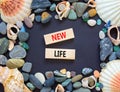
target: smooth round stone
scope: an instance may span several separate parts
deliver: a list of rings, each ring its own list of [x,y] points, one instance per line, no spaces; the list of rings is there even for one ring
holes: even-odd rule
[[[72,77],[76,76],[76,72],[75,71],[71,71],[71,77]]]
[[[31,83],[29,82],[26,84],[29,89],[33,91],[35,88],[35,86]]]
[[[18,33],[18,37],[20,41],[20,42],[24,42],[28,40],[29,36],[29,33],[25,32],[20,32]]]
[[[6,38],[0,38],[0,55],[1,55],[5,53],[6,53],[7,50],[9,45],[9,40]]]
[[[97,24],[98,26],[102,24],[102,23],[101,19],[97,19]]]
[[[81,82],[75,82],[73,85],[74,88],[76,89],[81,87],[82,86]]]
[[[74,92],[90,92],[92,91],[86,88],[82,88],[81,86],[81,88],[71,91]]]
[[[64,5],[66,4],[60,4],[58,7],[60,11],[64,10],[66,6]]]
[[[0,65],[6,65],[7,61],[7,57],[3,55],[0,55]]]
[[[42,92],[50,92],[51,91],[51,87],[44,87],[39,91]]]
[[[54,2],[50,7],[50,11],[55,11],[56,8],[56,4]]]
[[[18,28],[22,28],[23,24],[22,21],[17,21],[16,24]]]
[[[68,78],[66,77],[55,77],[55,81],[60,83],[66,80]]]
[[[66,86],[67,91],[71,91],[70,92],[73,90],[73,86],[71,82]]]
[[[72,81],[73,83],[78,81],[82,79],[83,76],[80,74],[78,75],[77,75],[72,78]]]
[[[104,39],[105,37],[105,33],[102,31],[99,32],[99,37],[100,39]]]
[[[31,71],[32,67],[32,63],[28,62],[27,62],[23,65],[22,70],[22,71],[30,73],[29,72]]]
[[[18,45],[14,46],[14,47],[10,52],[9,54],[10,58],[25,58],[26,57],[26,53],[25,49],[20,46],[21,45]]]
[[[87,22],[90,27],[91,25],[91,27],[96,25],[96,20],[92,19],[89,19]]]
[[[29,74],[27,73],[22,72],[23,77],[25,82],[27,82],[29,78]]]
[[[32,28],[33,26],[32,20],[28,17],[25,17],[24,20],[25,25],[29,28]]]
[[[67,70],[66,69],[62,69],[61,68],[60,73],[65,74],[66,74]]]
[[[53,77],[48,79],[47,79],[44,84],[45,87],[50,87],[54,85],[55,83],[55,78]]]
[[[43,85],[45,81],[45,78],[43,74],[39,72],[37,73],[35,73],[35,76]]]
[[[1,22],[0,25],[0,34],[5,35],[7,31],[7,25],[3,22]]]
[[[54,77],[54,75],[52,71],[48,71],[44,73],[46,74],[45,75],[47,79]]]
[[[62,81],[62,86],[65,87],[71,82],[71,79],[69,79],[65,80],[63,83]]]
[[[109,61],[116,60],[117,59],[116,52],[112,52],[112,53],[109,57]]]
[[[34,75],[30,74],[29,79],[32,84],[39,89],[41,89],[43,87],[41,83]]]
[[[106,68],[106,63],[101,63],[100,66],[102,69]]]
[[[93,69],[91,68],[83,68],[82,71],[83,76],[84,75],[88,75],[92,73],[93,71]]]
[[[38,15],[36,16],[35,17],[35,21],[37,22],[41,22],[41,17],[42,16]]]
[[[26,32],[25,27],[23,25],[20,30],[20,32]]]
[[[68,71],[66,73],[67,78],[71,78],[71,73],[72,72]]]
[[[99,87],[95,87],[96,91],[100,91],[101,89]]]

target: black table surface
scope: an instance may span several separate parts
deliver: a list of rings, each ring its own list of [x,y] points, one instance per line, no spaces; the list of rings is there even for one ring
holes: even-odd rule
[[[53,17],[51,21],[49,23],[45,24],[38,23],[34,22],[34,25],[32,29],[30,29],[26,28],[30,35],[30,37],[28,41],[30,48],[28,52],[27,56],[25,60],[31,62],[32,62],[33,65],[31,73],[34,74],[37,72],[40,72],[45,73],[45,72],[50,70],[54,71],[55,70],[59,70],[63,68],[65,68],[70,71],[72,70],[77,72],[77,74],[80,74],[82,69],[85,67],[89,67],[93,69],[93,70],[97,70],[96,69],[100,71],[100,67],[99,50],[99,40],[100,42],[99,35],[99,31],[103,28],[104,24],[103,22],[101,25],[101,26],[89,27],[87,23],[83,22],[84,21],[80,18],[79,18],[75,21],[71,21],[67,19],[63,19],[62,21],[54,19],[55,12],[48,12],[53,15]],[[45,48],[60,48],[71,49],[75,49],[76,51],[76,57],[74,61],[60,60],[46,60],[45,57]],[[43,35],[46,34],[62,30],[67,29],[69,28],[73,28],[75,36],[76,37],[72,40],[70,40],[46,46],[45,44]],[[0,92],[4,92],[3,89],[2,85],[0,85]],[[93,18],[97,20],[99,17],[97,16]],[[39,92],[39,90],[35,90],[34,92]],[[94,90],[92,90],[92,92],[97,92]]]

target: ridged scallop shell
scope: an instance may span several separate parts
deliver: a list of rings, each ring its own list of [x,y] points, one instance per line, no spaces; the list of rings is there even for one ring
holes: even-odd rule
[[[24,85],[24,81],[23,76],[17,69],[10,69],[6,67],[1,67],[0,65],[0,83],[2,83],[4,87],[4,92],[32,92]]]
[[[120,26],[120,15],[119,17],[120,13],[120,0],[96,0],[96,5],[97,3],[96,9],[98,14],[102,20],[106,22],[106,23],[110,20],[112,25],[115,25]]]
[[[32,0],[0,0],[0,12],[2,20],[8,23],[14,24],[18,21],[23,21],[25,17],[27,17],[31,12],[30,5],[31,7]]]
[[[120,60],[112,60],[114,61],[110,61],[107,65],[106,68],[102,70],[100,76],[100,80],[99,78],[100,83],[102,83],[104,87],[103,86],[103,90],[102,88],[103,92],[120,92]]]

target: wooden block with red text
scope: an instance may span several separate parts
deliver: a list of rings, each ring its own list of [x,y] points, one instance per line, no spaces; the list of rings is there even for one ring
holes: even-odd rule
[[[58,59],[71,60],[75,60],[75,49],[66,49],[52,48],[46,48],[45,51],[45,59]]]
[[[69,29],[68,29],[56,32],[52,33],[51,33],[44,35],[45,44],[47,45],[55,43],[60,42],[71,39],[75,38],[74,37],[74,33],[72,28],[71,28]]]

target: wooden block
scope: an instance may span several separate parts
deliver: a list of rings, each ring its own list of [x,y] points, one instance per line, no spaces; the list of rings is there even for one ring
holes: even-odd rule
[[[65,49],[51,48],[46,48],[45,51],[45,59],[60,59],[71,60],[75,60],[75,49]]]
[[[72,28],[71,28],[69,29],[68,29],[56,32],[52,33],[51,33],[44,35],[45,44],[47,45],[55,43],[60,42],[71,39],[75,38],[74,37],[74,33]]]

